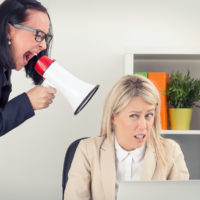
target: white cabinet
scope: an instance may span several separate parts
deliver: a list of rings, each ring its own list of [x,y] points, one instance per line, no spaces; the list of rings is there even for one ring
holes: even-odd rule
[[[153,51],[151,50],[147,51],[143,51],[139,50],[141,51],[136,51],[130,52],[125,55],[125,74],[132,74],[135,72],[166,72],[170,74],[171,72],[179,70],[181,72],[185,73],[189,70],[192,77],[196,78],[200,78],[200,52],[183,50],[170,51],[159,51],[161,50]],[[191,130],[184,131],[174,130],[164,130],[160,133],[166,137],[171,138],[177,141],[180,145],[184,153],[186,162],[189,170],[191,179],[200,179],[200,108],[194,108],[193,111],[191,126]]]

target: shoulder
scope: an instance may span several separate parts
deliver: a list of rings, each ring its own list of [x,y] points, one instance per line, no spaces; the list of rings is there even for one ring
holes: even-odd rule
[[[83,147],[81,148],[87,148],[85,147],[90,148],[100,148],[101,146],[105,141],[106,139],[107,141],[106,137],[102,136],[98,136],[94,137],[91,137],[80,141],[79,146]]]
[[[170,154],[174,156],[177,156],[183,153],[182,152],[180,145],[175,141],[171,139],[165,139],[167,138],[163,139],[163,145],[166,152],[166,154]]]
[[[114,142],[105,136],[97,136],[95,137],[91,137],[80,141],[80,142],[77,149],[78,149],[77,151],[81,154],[88,155],[86,156],[93,157],[98,157],[100,154],[101,149],[107,149],[109,148],[114,149]]]

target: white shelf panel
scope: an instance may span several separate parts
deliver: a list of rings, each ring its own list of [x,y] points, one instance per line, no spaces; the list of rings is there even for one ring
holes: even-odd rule
[[[161,130],[161,134],[164,135],[168,134],[175,135],[200,135],[200,130]]]

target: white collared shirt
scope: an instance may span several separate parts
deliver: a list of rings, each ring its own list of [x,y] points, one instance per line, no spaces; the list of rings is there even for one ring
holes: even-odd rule
[[[118,187],[118,183],[122,181],[131,181],[140,180],[140,177],[142,168],[142,164],[143,164],[146,147],[146,145],[143,145],[143,146],[132,151],[127,151],[122,148],[119,144],[115,136],[115,142],[116,168],[116,195],[117,193]]]

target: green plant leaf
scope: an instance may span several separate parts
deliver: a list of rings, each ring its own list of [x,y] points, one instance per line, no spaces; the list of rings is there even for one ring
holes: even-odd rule
[[[186,74],[183,76],[179,71],[175,72],[172,72],[169,78],[169,80],[166,94],[167,94],[168,105],[171,107],[178,108],[189,108],[195,106],[200,107],[194,104],[200,100],[200,79],[195,79],[190,77],[190,71],[188,70]]]

